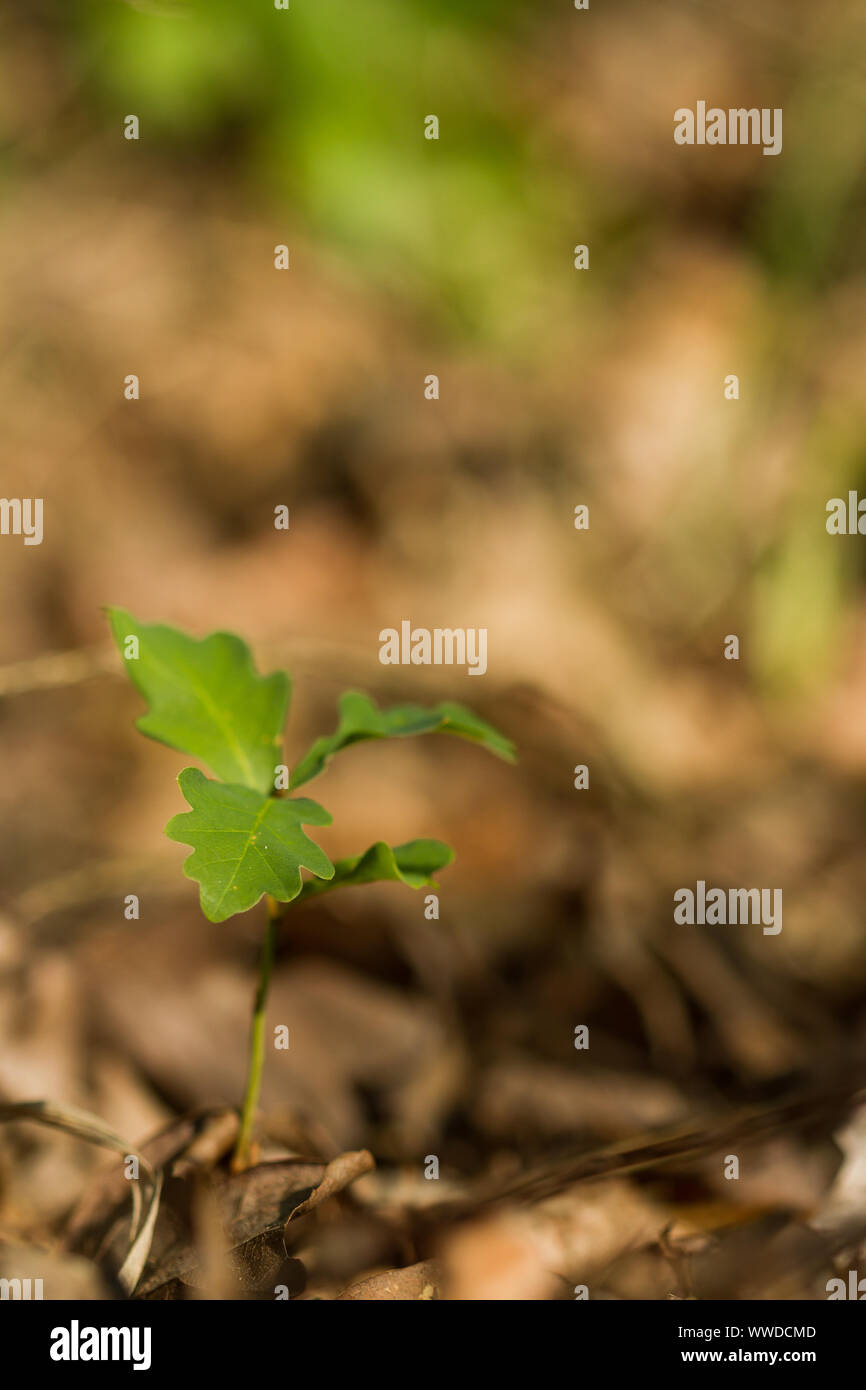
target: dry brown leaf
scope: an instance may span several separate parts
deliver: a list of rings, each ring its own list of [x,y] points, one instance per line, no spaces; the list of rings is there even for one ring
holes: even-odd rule
[[[359,1177],[375,1168],[375,1161],[369,1151],[361,1150],[341,1155],[329,1163],[321,1181],[309,1197],[297,1205],[290,1214],[286,1223],[287,1227],[294,1220],[314,1210],[331,1197],[340,1192]]]
[[[428,1260],[400,1269],[388,1270],[352,1284],[337,1296],[337,1301],[384,1301],[388,1300],[427,1301],[439,1298],[440,1267],[437,1261]]]
[[[555,1249],[537,1234],[525,1213],[503,1212],[488,1218],[459,1227],[444,1242],[441,1252],[444,1296],[453,1301],[482,1300],[544,1300],[552,1298],[558,1287],[558,1280],[551,1269]]]

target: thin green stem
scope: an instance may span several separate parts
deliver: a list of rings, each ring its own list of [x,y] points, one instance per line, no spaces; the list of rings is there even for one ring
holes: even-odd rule
[[[249,1164],[251,1138],[259,1100],[265,1052],[265,1027],[267,998],[274,956],[277,927],[284,909],[272,897],[267,896],[267,923],[260,959],[259,978],[254,1003],[250,1034],[247,1082],[241,1117],[241,1123],[231,1166],[234,1171],[243,1171]]]

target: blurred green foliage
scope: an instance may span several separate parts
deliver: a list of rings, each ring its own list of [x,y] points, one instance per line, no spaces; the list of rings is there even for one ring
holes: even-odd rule
[[[568,213],[575,183],[530,144],[531,122],[522,116],[511,79],[514,54],[506,47],[507,23],[519,8],[515,3],[434,6],[416,1],[294,0],[289,12],[226,0],[147,13],[117,0],[92,0],[71,15],[88,90],[107,115],[138,114],[150,149],[156,140],[172,156],[199,148],[211,156],[221,143],[258,186],[299,212],[316,234],[351,252],[382,284],[421,295],[434,288],[439,305],[464,334],[515,340],[526,331],[525,306],[550,300],[550,258],[567,256],[572,232]],[[437,114],[443,131],[440,141],[424,140],[424,117]]]

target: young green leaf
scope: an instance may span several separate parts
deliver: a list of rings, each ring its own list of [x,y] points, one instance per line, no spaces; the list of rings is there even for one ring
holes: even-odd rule
[[[263,678],[256,673],[248,646],[236,635],[218,632],[198,641],[169,626],[142,624],[121,608],[108,608],[109,621],[130,678],[149,703],[149,712],[137,720],[137,728],[145,735],[202,760],[223,780],[264,791],[272,789],[291,683],[281,670]]]
[[[329,825],[332,817],[318,803],[304,798],[282,799],[266,796],[247,787],[210,781],[198,769],[186,768],[177,780],[192,810],[173,817],[164,831],[170,839],[193,846],[195,852],[185,860],[184,873],[199,882],[202,910],[209,921],[220,922],[253,906],[266,892],[283,903],[295,899],[301,891],[301,867],[327,880],[336,872],[326,854],[302,831],[302,825]]]
[[[410,704],[395,706],[387,710],[379,710],[367,696],[356,692],[347,692],[339,700],[340,717],[337,729],[332,735],[320,737],[295,767],[290,777],[290,787],[296,788],[321,773],[329,759],[339,750],[353,743],[370,739],[405,737],[432,732],[448,733],[474,741],[508,761],[515,761],[514,745],[487,722],[462,705],[446,701],[431,709]]]
[[[298,898],[299,902],[336,888],[380,881],[400,881],[414,888],[437,885],[432,875],[453,860],[453,850],[442,842],[431,839],[418,839],[393,848],[380,841],[371,846],[364,854],[336,861],[334,876],[326,882],[311,879],[305,883]]]

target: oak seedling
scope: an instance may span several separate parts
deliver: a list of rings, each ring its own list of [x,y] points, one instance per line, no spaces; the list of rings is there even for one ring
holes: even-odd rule
[[[318,738],[289,772],[280,752],[292,685],[285,671],[259,676],[247,645],[236,635],[219,631],[199,640],[169,626],[141,623],[122,608],[108,608],[108,618],[130,679],[147,701],[149,710],[136,721],[140,732],[204,763],[215,778],[192,766],[181,771],[177,782],[191,810],[174,816],[164,830],[167,836],[194,849],[183,865],[186,876],[198,882],[202,913],[215,924],[252,908],[265,896],[267,921],[251,1027],[248,1077],[233,1165],[237,1169],[247,1166],[264,1061],[265,1011],[277,930],[288,905],[345,886],[392,880],[417,888],[437,885],[433,875],[454,859],[451,848],[437,839],[418,839],[393,847],[380,840],[358,855],[333,862],[303,827],[327,826],[333,818],[317,801],[291,794],[322,773],[333,755],[359,741],[442,732],[464,738],[511,762],[515,747],[491,725],[461,704],[446,701],[430,709],[408,703],[381,710],[365,695],[348,691],[339,700],[339,720],[334,733]]]

